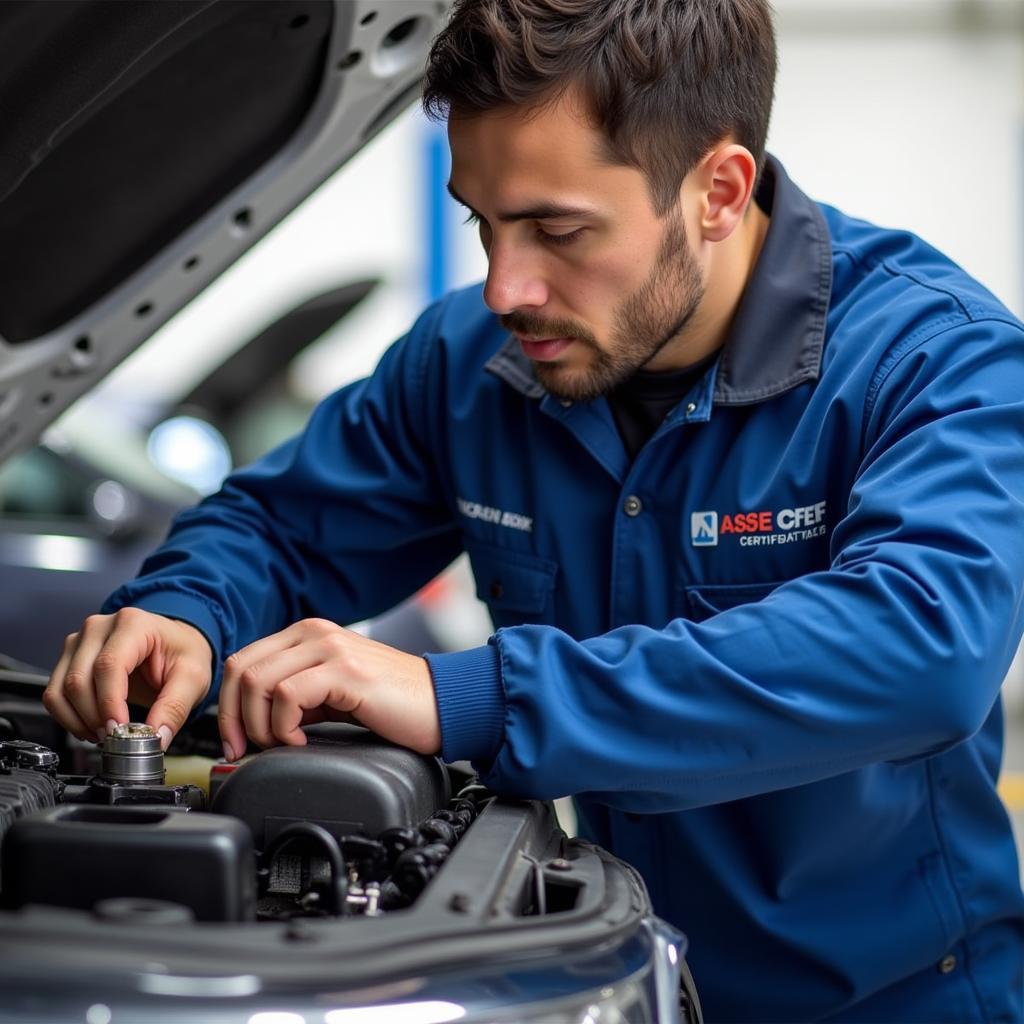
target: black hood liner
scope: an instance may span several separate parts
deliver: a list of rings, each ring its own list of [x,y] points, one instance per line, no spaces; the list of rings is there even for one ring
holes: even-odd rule
[[[329,0],[164,0],[24,1],[0,3],[0,317],[0,337],[12,344],[42,335],[81,312],[149,260],[280,150],[295,133],[315,100],[323,74],[334,9]]]

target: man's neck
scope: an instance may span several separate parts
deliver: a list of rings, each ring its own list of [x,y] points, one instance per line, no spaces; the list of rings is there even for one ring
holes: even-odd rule
[[[663,348],[653,360],[643,368],[648,371],[659,372],[683,369],[708,357],[725,343],[734,317],[760,254],[771,220],[752,199],[740,226],[726,239],[711,245],[703,299],[678,338]]]

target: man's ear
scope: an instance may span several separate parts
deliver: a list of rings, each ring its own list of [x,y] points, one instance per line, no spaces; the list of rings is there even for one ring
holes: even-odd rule
[[[705,241],[718,242],[729,237],[742,220],[750,202],[757,174],[756,162],[748,149],[735,143],[726,143],[712,150],[693,171],[694,183],[701,194],[701,211],[700,226],[701,236]]]

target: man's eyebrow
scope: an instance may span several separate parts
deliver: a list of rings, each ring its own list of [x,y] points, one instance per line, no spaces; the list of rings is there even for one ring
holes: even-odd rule
[[[518,210],[511,210],[498,213],[497,219],[502,222],[512,222],[522,220],[545,220],[569,217],[592,217],[597,215],[597,211],[591,208],[571,206],[548,202],[542,202],[533,206]],[[479,213],[461,197],[449,182],[447,186],[447,190],[454,200],[471,212],[475,217],[480,217]]]

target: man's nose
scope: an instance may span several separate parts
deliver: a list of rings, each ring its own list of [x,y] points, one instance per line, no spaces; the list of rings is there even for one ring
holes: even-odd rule
[[[489,309],[498,315],[511,313],[518,309],[543,307],[548,299],[548,288],[536,262],[525,253],[513,246],[492,243],[488,255],[488,270],[483,293],[484,300]]]

